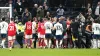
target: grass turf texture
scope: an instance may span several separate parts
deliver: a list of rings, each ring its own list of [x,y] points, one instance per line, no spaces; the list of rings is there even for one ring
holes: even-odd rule
[[[18,48],[14,49],[11,51],[10,51],[7,49],[0,49],[0,56],[100,56],[100,49],[16,49]]]

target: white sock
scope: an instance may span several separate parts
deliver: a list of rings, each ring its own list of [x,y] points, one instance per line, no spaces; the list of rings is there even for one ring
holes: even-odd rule
[[[98,46],[100,49],[100,40],[98,40]]]
[[[58,40],[56,40],[56,46],[58,49]]]
[[[96,39],[93,39],[93,48],[97,48]]]
[[[51,40],[49,40],[49,49],[51,45]]]
[[[60,47],[62,44],[62,40],[60,40]]]
[[[45,38],[44,41],[47,47],[47,40]]]
[[[91,40],[91,48],[93,48],[93,40]]]
[[[5,40],[2,40],[3,48],[5,48]]]
[[[1,46],[3,46],[3,41],[2,39]]]

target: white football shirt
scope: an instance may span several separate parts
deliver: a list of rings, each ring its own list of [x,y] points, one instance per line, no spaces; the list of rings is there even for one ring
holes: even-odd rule
[[[0,23],[1,33],[2,34],[7,34],[8,24],[7,22],[3,21]]]
[[[54,26],[54,27],[56,30],[56,35],[62,35],[63,31],[63,27],[61,23],[56,23]]]
[[[52,33],[53,24],[49,21],[47,21],[44,25],[45,29],[45,33],[50,34]]]
[[[32,29],[33,27],[32,33],[36,33],[36,22],[34,20],[32,23]]]
[[[93,23],[92,28],[92,32],[95,34],[100,34],[100,24],[98,23]]]

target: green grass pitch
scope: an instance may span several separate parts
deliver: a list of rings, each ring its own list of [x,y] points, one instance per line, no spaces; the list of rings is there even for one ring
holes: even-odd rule
[[[24,49],[26,48],[22,49],[14,48],[16,49],[12,49],[12,51],[10,51],[7,49],[0,49],[0,56],[100,56],[100,49]]]

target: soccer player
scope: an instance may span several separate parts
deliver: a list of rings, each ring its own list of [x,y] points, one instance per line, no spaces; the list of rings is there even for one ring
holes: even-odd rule
[[[97,19],[96,19],[93,24],[92,27],[92,32],[94,33],[93,36],[93,48],[100,48],[100,24],[99,24]]]
[[[2,42],[1,45],[3,48],[7,48],[5,46],[6,36],[7,38],[7,32],[8,24],[5,20],[5,18],[2,18],[2,22],[0,23],[1,31]]]
[[[17,30],[17,26],[14,22],[14,20],[15,19],[11,18],[11,21],[8,25],[8,46],[10,51],[11,51],[13,44],[15,40],[15,36],[17,31],[19,30]]]
[[[36,27],[37,23],[36,22],[36,18],[33,18],[32,22],[33,30],[32,28],[32,33],[33,35],[32,36],[34,44],[34,48],[36,48],[36,42],[37,38],[36,31]]]
[[[39,34],[40,32],[39,41],[39,48],[45,48],[45,43],[44,42],[45,36],[45,32],[44,23],[42,19],[40,19],[40,29]]]
[[[59,48],[61,47],[63,38],[62,34],[63,32],[63,27],[61,23],[59,23],[59,19],[57,19],[57,23],[54,25],[54,29],[56,29],[56,47]]]
[[[27,48],[32,48],[32,31],[33,27],[32,24],[31,19],[28,19],[28,22],[25,23],[25,40],[26,48],[29,47]],[[28,43],[28,40],[30,40],[30,43]]]
[[[45,28],[45,36],[46,40],[45,38],[45,43],[48,48],[50,48],[51,44],[52,33],[53,25],[50,20],[50,18],[48,18],[47,22],[44,24]]]

